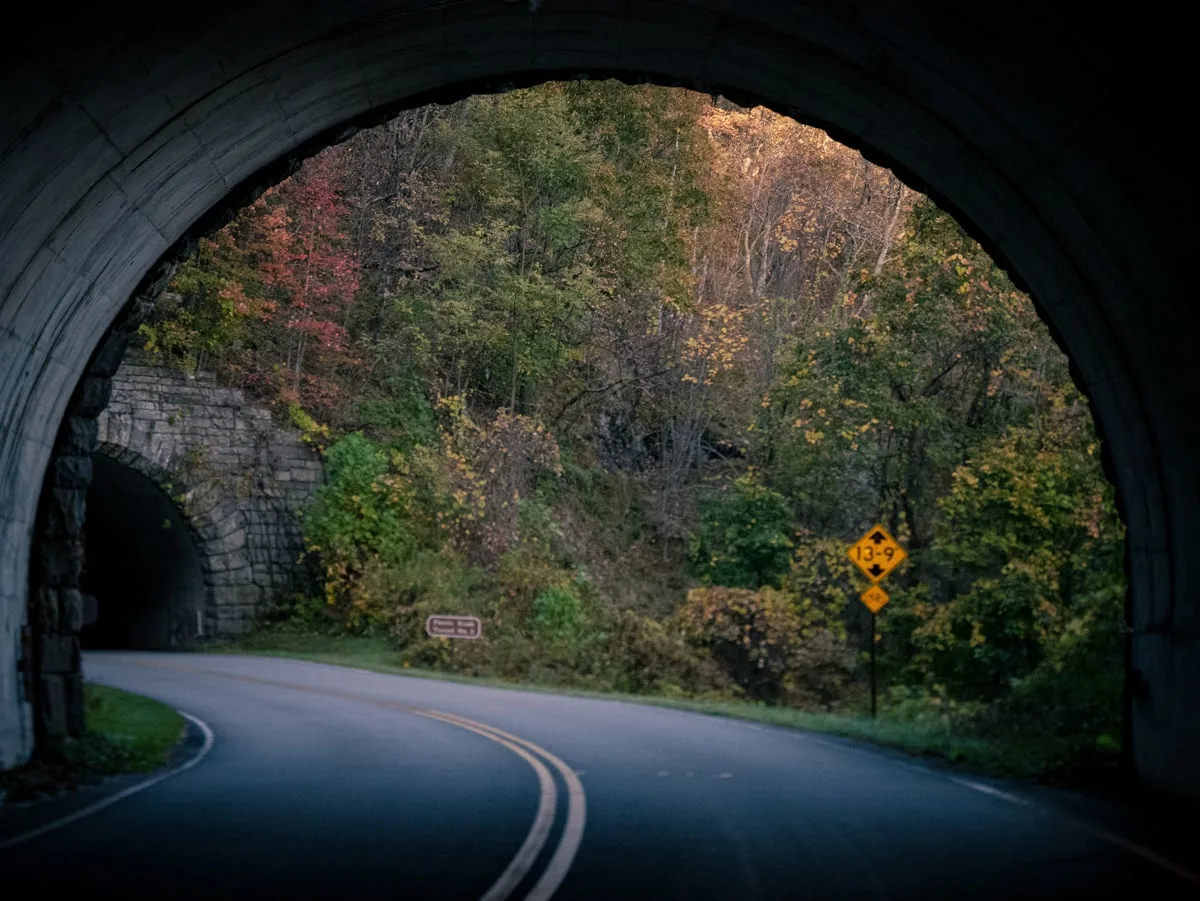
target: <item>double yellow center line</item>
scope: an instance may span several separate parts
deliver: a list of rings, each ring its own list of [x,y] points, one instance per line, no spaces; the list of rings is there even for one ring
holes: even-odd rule
[[[556,848],[543,873],[523,901],[548,901],[561,885],[570,869],[582,840],[586,821],[586,799],[583,787],[575,771],[554,754],[534,743],[493,726],[451,713],[412,706],[393,701],[307,685],[220,671],[145,661],[123,660],[121,664],[222,677],[248,683],[282,688],[376,706],[432,719],[479,735],[502,746],[525,761],[534,771],[538,779],[540,796],[537,812],[525,840],[508,866],[482,897],[480,901],[505,901],[533,868],[550,835],[557,807],[557,787],[546,763],[559,773],[567,789],[567,819]]]

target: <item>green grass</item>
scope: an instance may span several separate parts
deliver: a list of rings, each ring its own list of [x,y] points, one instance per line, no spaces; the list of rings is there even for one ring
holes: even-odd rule
[[[56,743],[40,750],[34,760],[23,766],[0,773],[0,796],[10,803],[69,790],[107,775],[152,771],[164,765],[183,733],[185,720],[167,705],[142,696],[99,685],[84,685],[87,733],[77,741]]]
[[[85,690],[86,720],[89,733],[103,740],[111,750],[104,762],[116,768],[111,772],[142,772],[155,769],[163,765],[170,751],[180,739],[185,723],[184,718],[167,705],[149,698],[100,685],[86,685]]]
[[[1062,781],[1061,754],[1058,748],[1021,742],[992,741],[958,734],[940,717],[898,718],[884,711],[875,719],[861,715],[818,713],[748,702],[624,694],[472,676],[405,666],[402,653],[383,638],[329,635],[285,629],[272,629],[206,647],[208,651],[289,658],[422,678],[543,693],[625,701],[850,738],[957,765],[973,771],[1000,777]]]

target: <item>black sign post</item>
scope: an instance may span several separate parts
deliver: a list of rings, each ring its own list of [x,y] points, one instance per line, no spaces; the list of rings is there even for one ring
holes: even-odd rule
[[[876,670],[877,648],[877,614],[889,601],[889,596],[878,584],[907,557],[906,551],[880,524],[870,530],[848,548],[849,557],[873,584],[859,596],[871,614],[870,659],[870,703],[871,717],[875,719],[877,712],[877,675]]]
[[[876,632],[876,625],[877,613],[871,612],[871,624],[870,671],[870,681],[871,715],[872,719],[876,718],[877,706],[876,657],[876,645],[877,641]]]

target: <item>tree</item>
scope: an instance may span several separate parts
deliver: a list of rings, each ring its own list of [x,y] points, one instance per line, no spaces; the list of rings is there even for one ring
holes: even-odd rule
[[[934,680],[953,686],[957,695],[995,700],[1043,665],[1060,666],[1083,635],[1103,635],[1112,644],[1090,666],[1097,679],[1108,668],[1118,668],[1125,588],[1122,567],[1123,528],[1115,513],[1111,487],[1105,482],[1097,457],[1098,447],[1084,402],[1074,390],[1067,389],[1044,417],[979,446],[953,474],[952,490],[939,503],[940,518],[930,557],[952,584],[950,599],[941,604],[917,599],[910,612],[914,618],[912,666]],[[1119,694],[1110,698],[1114,713]]]
[[[286,367],[293,375],[292,394],[301,398],[306,354],[334,354],[345,350],[344,310],[352,303],[358,287],[359,267],[343,229],[348,210],[340,195],[341,149],[334,147],[318,155],[292,177],[266,195],[268,233],[274,241],[262,261],[263,283],[280,298],[280,315],[286,328],[295,335],[288,349]]]

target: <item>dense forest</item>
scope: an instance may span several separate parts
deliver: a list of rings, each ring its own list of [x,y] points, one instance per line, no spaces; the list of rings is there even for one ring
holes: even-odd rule
[[[886,585],[892,601],[878,616],[882,710],[891,718],[937,718],[968,734],[1034,741],[1051,767],[1114,752],[1121,736],[1123,536],[1087,404],[1031,302],[943,210],[821,132],[772,113],[673,89],[575,81],[414,110],[318,155],[198,248],[143,329],[142,353],[167,365],[212,371],[271,405],[325,455],[329,481],[305,519],[309,555],[320,576],[312,597],[280,598],[263,627],[385,636],[407,665],[589,689],[752,701],[850,714],[864,709],[871,620],[857,596],[868,585],[846,556],[846,543],[881,521],[911,553]],[[486,639],[453,647],[422,632],[428,613],[474,613],[484,619]]]

